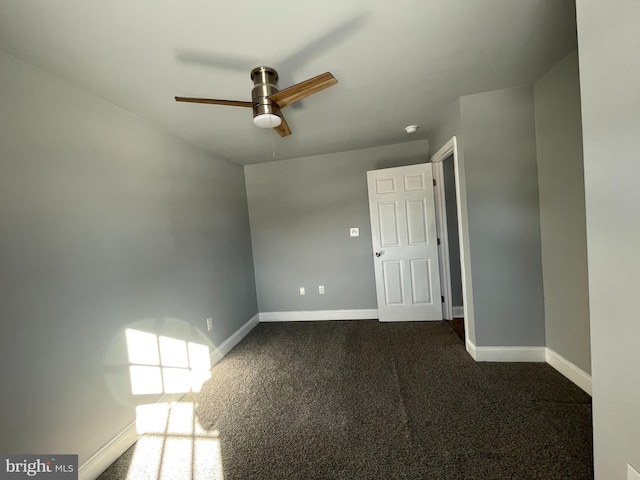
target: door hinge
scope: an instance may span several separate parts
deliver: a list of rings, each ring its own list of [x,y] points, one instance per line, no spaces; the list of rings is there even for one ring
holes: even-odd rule
[[[435,188],[436,184],[436,179],[433,179],[433,185]]]
[[[444,303],[445,301],[445,297],[443,296],[441,296],[441,302]]]
[[[437,245],[441,245],[441,239],[439,238],[437,238]]]

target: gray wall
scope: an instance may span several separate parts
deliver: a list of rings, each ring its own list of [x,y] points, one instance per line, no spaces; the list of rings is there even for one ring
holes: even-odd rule
[[[430,141],[432,155],[453,135],[457,137],[459,161],[465,177],[461,183],[462,200],[467,206],[467,231],[461,232],[466,246],[465,261],[471,271],[473,290],[471,296],[467,287],[467,308],[471,312],[469,339],[478,346],[545,346],[543,296],[533,94],[532,87],[527,86],[462,97],[454,104],[451,111],[431,134]]]
[[[446,220],[449,248],[449,259],[450,266],[452,306],[456,307],[463,306],[463,299],[460,255],[457,208],[456,199],[454,163],[452,156],[443,162],[443,168],[446,210]]]
[[[256,276],[259,312],[355,309],[377,309],[372,253],[366,171],[371,170],[426,162],[428,157],[428,142],[425,140],[375,148],[247,166],[245,168]],[[349,227],[359,227],[361,236],[355,238],[349,237]],[[326,295],[318,295],[318,285],[325,285]],[[298,290],[303,285],[308,293],[301,297]]]
[[[528,86],[460,97],[461,119],[464,142],[465,170],[472,271],[474,283],[474,301],[476,346],[544,346],[545,342],[538,189],[537,178],[533,91],[532,87]]]
[[[127,361],[122,331],[133,324],[157,333],[170,331],[172,336],[195,338],[214,349],[257,312],[243,169],[193,147],[118,108],[0,52],[0,306],[0,346],[2,398],[0,413],[0,451],[7,453],[79,453],[81,464],[134,420],[135,404],[152,402],[158,397],[135,399],[127,390]],[[213,316],[217,323],[211,335],[202,332],[207,316]]]
[[[458,146],[459,153],[464,151],[462,139],[462,129],[460,105],[460,100],[456,99],[441,120],[437,127],[430,132],[429,137],[430,156],[432,156],[454,136],[457,136]]]
[[[639,216],[640,196],[640,84],[640,4],[635,0],[621,0],[617,2],[601,2],[590,0],[577,0],[577,8],[583,136],[591,330],[595,469],[596,480],[624,479],[628,461],[640,472],[640,376],[637,369],[640,364],[640,321],[637,302],[640,289],[640,220]]]
[[[536,139],[539,189],[545,312],[545,329],[547,346],[586,372],[591,372],[586,233],[584,191],[584,179],[578,60],[577,51],[567,57],[534,84]]]

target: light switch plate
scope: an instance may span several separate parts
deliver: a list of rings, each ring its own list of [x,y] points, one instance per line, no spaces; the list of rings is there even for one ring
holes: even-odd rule
[[[350,230],[350,236],[353,237],[358,237],[359,235],[359,228],[357,227],[351,227]]]
[[[300,295],[304,295],[306,294],[305,287],[301,287],[299,288],[300,294]]]
[[[640,480],[640,473],[633,467],[629,464],[628,463],[627,474],[627,480]]]

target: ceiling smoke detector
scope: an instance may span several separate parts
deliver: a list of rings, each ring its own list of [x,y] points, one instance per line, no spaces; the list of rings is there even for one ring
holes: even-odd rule
[[[419,127],[418,125],[410,125],[404,128],[407,134],[412,134],[416,132]]]

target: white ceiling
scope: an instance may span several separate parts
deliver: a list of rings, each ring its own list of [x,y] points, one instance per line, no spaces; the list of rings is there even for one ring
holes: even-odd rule
[[[574,0],[327,0],[320,2],[293,0],[189,0],[0,0],[0,50],[64,79],[195,144],[239,164],[298,157],[425,139],[448,106],[459,96],[532,83],[576,47]],[[279,72],[281,89],[329,70],[340,83],[284,110],[293,135],[285,138],[251,124],[251,109],[222,106],[175,103],[174,95],[250,100],[250,69],[260,65],[272,66]],[[411,123],[421,125],[417,133],[408,137],[403,128]]]

